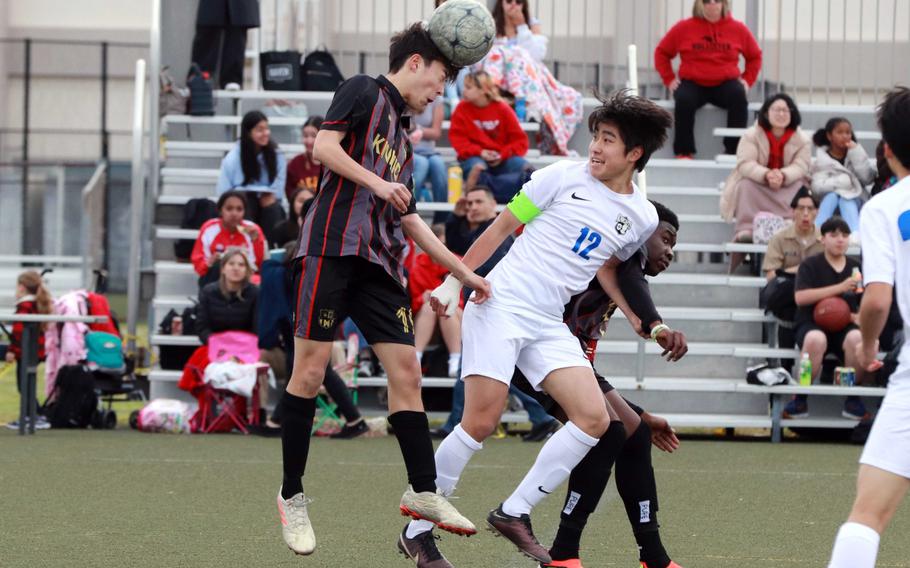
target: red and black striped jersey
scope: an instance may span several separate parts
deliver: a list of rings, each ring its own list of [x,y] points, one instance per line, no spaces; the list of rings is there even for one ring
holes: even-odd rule
[[[401,226],[401,214],[390,204],[376,196],[368,189],[324,167],[319,191],[305,218],[300,237],[298,256],[358,256],[380,265],[395,279],[403,283],[403,257],[407,244]],[[412,176],[413,169],[412,150],[407,134],[406,103],[396,87],[385,76],[374,78],[359,74],[344,82],[336,92],[321,128],[346,133],[340,144],[352,159],[385,180],[404,184],[411,190],[412,196],[406,215],[416,213]]]

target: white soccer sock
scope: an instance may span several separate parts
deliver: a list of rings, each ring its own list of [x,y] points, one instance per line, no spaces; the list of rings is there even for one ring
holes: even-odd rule
[[[455,353],[450,353],[448,359],[448,377],[456,377],[459,369],[461,359],[461,355],[460,351]]]
[[[880,535],[870,527],[854,522],[847,522],[840,527],[834,545],[831,559],[828,568],[874,568],[880,539]]]
[[[571,422],[567,422],[564,427],[555,433],[544,445],[531,469],[521,482],[516,490],[502,505],[502,510],[506,515],[517,516],[530,513],[531,509],[547,495],[556,490],[569,476],[572,470],[599,440],[588,435]]]
[[[438,491],[447,497],[452,494],[461,474],[474,453],[482,449],[483,444],[473,439],[459,424],[453,430],[440,444],[435,454],[435,459],[437,474],[436,483]],[[412,538],[421,533],[431,530],[434,526],[433,522],[422,520],[414,520],[409,523],[406,534],[406,538]]]

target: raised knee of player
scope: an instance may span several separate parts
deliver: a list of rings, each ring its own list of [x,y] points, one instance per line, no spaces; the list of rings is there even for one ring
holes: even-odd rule
[[[500,421],[501,416],[490,412],[485,412],[481,413],[475,412],[465,412],[462,419],[461,425],[462,429],[476,441],[482,442],[487,438],[494,433]]]
[[[569,420],[585,433],[595,438],[601,438],[607,431],[611,424],[610,418],[605,405],[593,404],[572,414],[575,414],[568,416]],[[621,427],[622,423],[617,421],[618,426]]]

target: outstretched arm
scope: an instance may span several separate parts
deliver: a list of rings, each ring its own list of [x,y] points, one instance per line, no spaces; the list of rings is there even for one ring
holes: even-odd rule
[[[490,285],[486,280],[478,276],[453,254],[436,236],[421,218],[416,214],[410,214],[402,217],[402,225],[406,234],[412,238],[419,247],[431,257],[434,262],[443,266],[462,284],[474,289],[477,293],[474,301],[481,304],[490,294]]]
[[[625,315],[633,329],[637,334],[645,338],[649,337],[642,329],[641,321],[628,304],[620,288],[618,279],[617,270],[622,261],[618,257],[614,256],[605,262],[603,266],[597,271],[596,276],[601,286],[610,298]]]
[[[469,249],[461,261],[468,270],[475,270],[489,259],[507,237],[513,233],[522,223],[507,207],[497,218],[478,238]],[[454,276],[450,275],[443,283],[432,292],[430,302],[431,306],[438,316],[452,315],[458,304],[458,298],[461,292],[461,284],[457,282]],[[482,294],[472,297],[472,302],[481,303],[492,295],[492,289],[487,289],[486,295]],[[473,286],[463,281],[469,288]]]

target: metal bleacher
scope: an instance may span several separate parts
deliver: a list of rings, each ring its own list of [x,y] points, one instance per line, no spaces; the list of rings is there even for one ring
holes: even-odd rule
[[[676,260],[667,272],[651,280],[652,294],[665,320],[688,335],[691,351],[682,361],[672,364],[661,360],[658,346],[640,340],[619,316],[598,348],[596,367],[636,403],[672,419],[673,424],[680,427],[769,428],[778,439],[781,426],[847,427],[853,424],[839,417],[840,390],[817,393],[833,395],[813,406],[813,418],[802,422],[782,421],[780,411],[783,391],[745,385],[746,368],[767,359],[794,358],[794,350],[773,348],[764,339],[773,320],[758,308],[758,292],[766,280],[756,276],[727,276],[725,255],[735,251],[761,255],[764,245],[731,244],[732,226],[721,220],[718,203],[721,186],[734,164],[725,159],[673,160],[669,143],[649,162],[647,170],[648,194],[679,214],[681,223]],[[272,93],[243,91],[231,93],[216,91],[217,116],[209,118],[166,116],[161,129],[166,136],[155,217],[155,292],[151,311],[150,330],[169,309],[183,309],[197,292],[196,276],[189,264],[175,262],[170,244],[177,238],[195,238],[196,231],[178,229],[182,206],[191,197],[213,197],[220,160],[233,144],[240,115],[270,99]],[[835,111],[847,115],[858,129],[874,129],[873,108],[860,107],[848,109],[814,106],[801,109],[805,129],[818,128]],[[714,132],[725,124],[725,115],[711,106],[699,111],[696,135],[702,153],[712,156],[720,152],[721,142]],[[151,374],[152,396],[187,397],[175,387],[179,372],[155,370]],[[310,114],[325,114],[331,93],[280,93],[281,99],[304,102]],[[560,158],[541,155],[534,147],[536,124],[523,125],[533,144],[527,159],[540,168]],[[292,132],[272,128],[282,149],[290,156],[303,150]],[[151,335],[151,345],[198,345],[197,338]],[[589,138],[583,124],[569,145],[584,156]],[[274,126],[300,125],[303,118],[269,118]],[[433,211],[450,207],[443,204],[420,204],[419,211],[428,219]],[[385,378],[361,378],[361,389],[384,385]],[[438,146],[447,161],[455,158],[445,136]],[[451,379],[428,378],[423,384],[441,387],[451,386]],[[598,103],[593,99],[585,99],[586,114]],[[880,389],[862,389],[862,395],[877,396]]]

